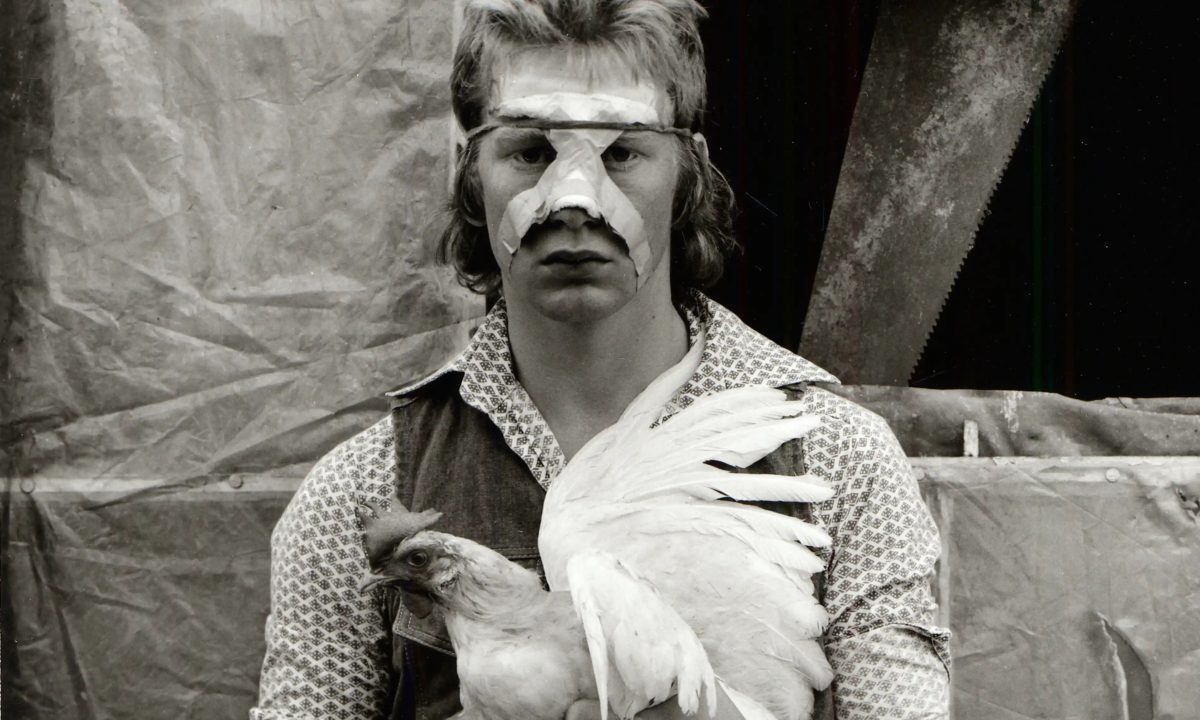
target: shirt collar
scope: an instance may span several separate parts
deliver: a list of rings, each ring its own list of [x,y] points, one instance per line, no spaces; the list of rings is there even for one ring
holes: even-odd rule
[[[502,298],[487,315],[464,351],[432,375],[387,395],[394,397],[409,394],[449,373],[461,373],[460,395],[466,403],[486,414],[501,431],[507,443],[525,462],[540,484],[547,487],[565,463],[565,458],[543,417],[515,376],[508,339],[506,306]],[[834,376],[801,357],[779,346],[746,325],[730,311],[697,292],[692,307],[683,309],[691,346],[706,328],[707,334],[698,369],[664,408],[662,419],[669,417],[702,396],[728,389],[753,385],[777,387],[807,382],[838,382]]]
[[[777,387],[807,382],[838,382],[836,377],[814,364],[776,344],[744,323],[732,312],[705,296],[697,294],[698,304],[704,311],[708,333],[705,347],[697,370],[672,401],[677,407],[667,409],[675,412],[689,405],[697,398],[723,390],[754,385]],[[695,329],[690,334],[695,337]]]

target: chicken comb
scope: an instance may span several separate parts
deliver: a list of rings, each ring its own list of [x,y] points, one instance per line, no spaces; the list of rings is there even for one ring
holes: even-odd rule
[[[356,512],[363,528],[364,540],[370,566],[374,568],[385,560],[392,549],[407,538],[434,525],[442,516],[441,512],[431,509],[418,512],[409,511],[397,498],[387,509],[383,509],[378,501],[371,500],[357,505]]]

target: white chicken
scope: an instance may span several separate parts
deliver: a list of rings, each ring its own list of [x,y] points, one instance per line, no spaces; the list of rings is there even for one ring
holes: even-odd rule
[[[582,447],[552,483],[543,508],[538,544],[551,593],[542,589],[537,576],[472,541],[424,529],[437,519],[435,513],[413,514],[398,506],[365,524],[371,570],[362,587],[389,582],[440,607],[456,656],[464,718],[562,718],[571,702],[599,697],[602,715],[611,707],[623,719],[675,695],[685,714],[714,706],[718,682],[744,718],[798,720],[810,716],[814,690],[824,689],[833,677],[818,640],[828,619],[814,595],[812,577],[824,564],[809,548],[829,545],[827,533],[800,519],[743,503],[764,501],[821,502],[833,493],[819,478],[732,472],[709,463],[745,468],[816,426],[818,419],[800,416],[783,391],[762,387],[734,389],[701,398],[665,422],[655,424],[666,402],[696,369],[703,337],[683,360],[650,384],[617,421]]]

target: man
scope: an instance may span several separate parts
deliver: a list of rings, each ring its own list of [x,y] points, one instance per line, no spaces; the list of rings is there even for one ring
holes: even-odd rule
[[[699,127],[705,99],[703,56],[696,25],[705,12],[694,0],[477,0],[469,2],[452,78],[454,111],[469,139],[460,154],[452,219],[442,247],[466,284],[480,291],[501,290],[498,302],[461,356],[430,378],[396,393],[393,415],[335,449],[316,465],[273,533],[272,600],[257,718],[326,717],[447,717],[457,709],[453,661],[440,628],[400,607],[396,598],[361,596],[355,588],[367,565],[354,505],[396,496],[415,509],[435,507],[445,513],[440,529],[485,543],[515,560],[534,566],[541,497],[565,462],[590,438],[613,421],[649,382],[680,360],[694,342],[705,342],[699,368],[663,411],[664,419],[697,397],[731,387],[763,383],[792,390],[804,411],[824,418],[798,454],[775,459],[793,473],[814,472],[834,485],[835,497],[810,509],[834,539],[821,597],[832,618],[825,649],[837,674],[831,693],[839,718],[945,717],[947,710],[946,635],[934,626],[929,580],[938,552],[937,534],[896,441],[881,419],[810,383],[836,381],[827,373],[763,338],[697,291],[717,279],[730,236],[730,190],[709,162]]]

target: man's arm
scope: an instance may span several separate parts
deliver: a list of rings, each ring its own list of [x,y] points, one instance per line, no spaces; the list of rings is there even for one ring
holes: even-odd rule
[[[948,632],[934,625],[936,606],[929,586],[940,548],[937,529],[920,495],[905,455],[885,422],[876,415],[826,391],[811,387],[800,399],[806,412],[821,415],[826,421],[804,439],[805,470],[827,479],[836,490],[835,498],[813,507],[813,515],[833,536],[833,548],[826,575],[824,603],[832,619],[826,634],[826,653],[836,673],[832,691],[837,720],[938,720],[949,717]],[[678,713],[678,706],[668,702],[651,709],[650,713]],[[580,720],[600,717],[594,702],[590,708],[580,707]]]
[[[367,566],[354,508],[358,501],[385,498],[392,494],[393,449],[390,420],[384,420],[329,453],[311,470],[272,533],[271,613],[266,624],[266,652],[263,664],[258,707],[250,711],[251,720],[289,720],[334,717],[375,718],[385,716],[389,674],[389,647],[379,603],[356,589]]]
[[[835,671],[833,695],[838,720],[927,719],[949,717],[948,632],[934,625],[936,610],[930,584],[940,549],[938,533],[897,439],[881,418],[860,407],[816,387],[807,392],[803,400],[830,420],[804,440],[807,469],[827,479],[836,488],[835,498],[814,507],[814,515],[833,536],[832,552],[826,575],[824,603],[832,619],[826,633],[826,653]]]

